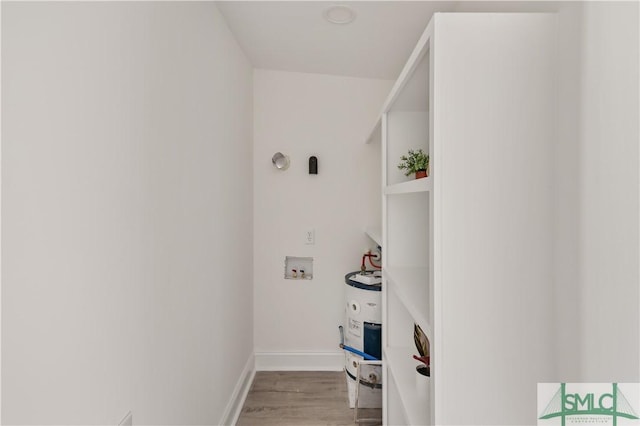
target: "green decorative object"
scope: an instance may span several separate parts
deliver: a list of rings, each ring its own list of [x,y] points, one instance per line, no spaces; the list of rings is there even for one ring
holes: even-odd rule
[[[416,174],[416,177],[424,177],[428,176],[429,164],[429,155],[424,153],[422,149],[415,150],[409,149],[408,154],[400,157],[401,163],[397,166],[401,170],[405,170],[405,175],[408,176],[412,174]],[[425,172],[421,174],[424,176],[418,176],[421,172]]]

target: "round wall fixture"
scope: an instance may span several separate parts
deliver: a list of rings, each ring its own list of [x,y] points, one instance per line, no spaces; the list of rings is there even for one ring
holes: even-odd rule
[[[348,24],[354,21],[356,17],[356,13],[353,9],[348,6],[344,5],[335,5],[325,9],[323,14],[324,18],[331,23],[336,24]]]
[[[280,152],[277,152],[273,155],[272,160],[273,166],[280,170],[286,170],[289,166],[290,162],[289,157],[285,155]]]

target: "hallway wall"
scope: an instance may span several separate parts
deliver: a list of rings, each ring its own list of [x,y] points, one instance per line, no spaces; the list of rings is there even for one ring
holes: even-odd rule
[[[362,252],[376,245],[364,235],[364,228],[380,223],[381,198],[380,143],[368,145],[364,142],[391,87],[392,81],[275,71],[254,70],[254,189],[254,295],[255,311],[254,326],[257,369],[340,369],[343,359],[339,347],[338,325],[343,323],[344,301],[344,274],[359,269]],[[314,280],[284,280],[284,256],[314,256]],[[291,156],[291,167],[285,171],[276,170],[271,163],[271,157],[277,150]],[[308,175],[308,157],[316,154],[319,162],[319,175]],[[315,229],[315,245],[304,244],[306,229]]]
[[[135,424],[218,424],[227,414],[228,404],[245,366],[253,363],[252,263],[252,68],[213,3],[179,2],[2,2],[2,424],[116,424],[131,409]]]

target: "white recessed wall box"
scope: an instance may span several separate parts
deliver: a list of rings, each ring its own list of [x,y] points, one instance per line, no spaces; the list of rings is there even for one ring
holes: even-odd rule
[[[285,260],[284,279],[303,280],[313,280],[313,257],[302,257],[286,256]]]

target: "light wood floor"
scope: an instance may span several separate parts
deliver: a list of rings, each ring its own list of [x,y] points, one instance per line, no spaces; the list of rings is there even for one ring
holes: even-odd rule
[[[286,425],[354,425],[354,410],[348,408],[348,399],[347,388],[344,372],[257,372],[237,423],[238,426],[246,426],[261,425],[265,426]],[[381,418],[381,409],[359,409],[358,417],[375,418]],[[366,424],[380,424],[380,422],[368,422]]]

